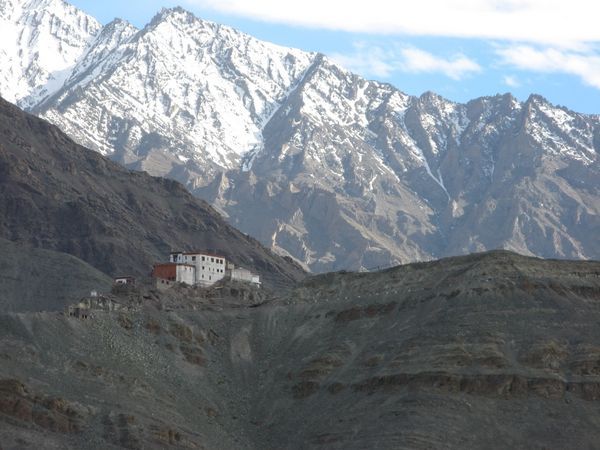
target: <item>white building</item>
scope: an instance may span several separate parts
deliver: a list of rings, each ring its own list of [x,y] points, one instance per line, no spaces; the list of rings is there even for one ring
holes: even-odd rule
[[[204,286],[209,286],[224,278],[226,274],[227,260],[222,256],[204,252],[174,252],[170,254],[170,263],[187,264],[195,266],[195,275],[194,284],[198,284]]]
[[[236,268],[234,265],[227,261],[225,257],[208,252],[171,252],[168,263],[155,264],[152,272],[152,276],[155,280],[156,286],[161,289],[168,289],[176,283],[184,283],[190,285],[210,286],[222,279],[226,278],[260,285],[260,277],[246,269],[240,267]]]

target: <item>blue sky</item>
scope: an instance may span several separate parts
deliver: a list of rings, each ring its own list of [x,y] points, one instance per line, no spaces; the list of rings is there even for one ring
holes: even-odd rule
[[[368,78],[390,83],[409,94],[418,95],[429,90],[455,101],[463,102],[479,96],[510,92],[523,101],[531,93],[541,94],[552,102],[582,112],[600,114],[600,28],[596,24],[600,11],[600,3],[589,0],[432,0],[407,1],[297,0],[293,2],[269,0],[127,0],[70,0],[73,4],[105,24],[117,16],[141,28],[163,7],[182,6],[201,18],[232,26],[261,39],[287,46],[325,53],[347,68]]]

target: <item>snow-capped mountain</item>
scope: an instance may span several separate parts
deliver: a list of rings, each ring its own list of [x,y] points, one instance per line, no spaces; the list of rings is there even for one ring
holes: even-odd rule
[[[233,29],[198,19],[180,8],[163,10],[141,31],[119,19],[90,33],[66,72],[59,73],[64,83],[57,88],[54,80],[43,96],[30,82],[15,99],[63,129],[77,141],[134,168],[181,180],[196,194],[210,201],[237,227],[317,271],[345,268],[367,268],[400,262],[502,247],[540,256],[600,258],[600,180],[597,155],[600,144],[600,117],[583,115],[552,105],[537,95],[521,103],[508,94],[477,99],[465,104],[452,103],[430,92],[414,98],[387,84],[366,80],[333,64],[324,56],[262,42]],[[44,3],[57,23],[71,23],[76,15],[59,0],[21,2],[19,17],[30,14],[34,4]],[[10,99],[11,91],[2,83],[0,93]],[[11,71],[1,68],[0,77],[8,79]],[[22,25],[10,13],[6,20]],[[93,23],[89,18],[76,23]]]
[[[56,94],[37,108],[42,115],[77,137],[80,142],[127,164],[138,163],[139,167],[156,172],[192,159],[201,167],[233,168],[238,166],[242,155],[262,146],[262,128],[309,66],[314,55],[265,43],[227,27],[200,20],[180,8],[162,10],[142,31],[122,22],[114,22],[106,26],[74,69],[73,74]],[[81,124],[80,117],[91,119]]]
[[[96,20],[61,0],[0,0],[0,59],[2,66],[0,73],[0,91],[4,98],[25,108],[34,106],[61,87],[93,37],[97,34],[101,26]]]

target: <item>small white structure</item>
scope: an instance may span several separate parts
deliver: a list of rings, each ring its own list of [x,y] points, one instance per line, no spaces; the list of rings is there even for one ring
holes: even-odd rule
[[[131,276],[122,276],[118,277],[114,277],[114,284],[119,285],[135,285],[135,278]]]
[[[231,280],[237,280],[251,283],[255,284],[260,285],[260,279],[259,275],[255,274],[244,268],[237,268],[233,267],[228,271],[230,276]]]

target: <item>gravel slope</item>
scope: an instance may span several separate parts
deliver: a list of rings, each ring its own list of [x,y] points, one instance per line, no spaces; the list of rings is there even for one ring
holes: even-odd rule
[[[0,440],[5,448],[92,448],[203,448],[216,449],[345,448],[594,448],[600,437],[598,405],[600,398],[600,262],[539,261],[503,251],[398,267],[374,274],[335,273],[311,278],[286,295],[266,299],[237,285],[208,291],[181,289],[164,294],[146,291],[143,305],[136,311],[98,315],[90,321],[80,321],[53,314],[5,314],[0,317]]]

